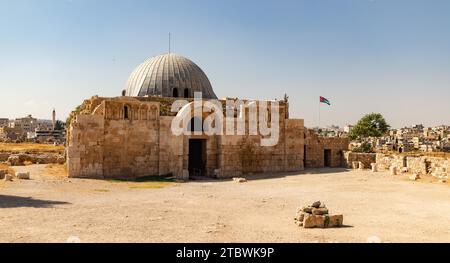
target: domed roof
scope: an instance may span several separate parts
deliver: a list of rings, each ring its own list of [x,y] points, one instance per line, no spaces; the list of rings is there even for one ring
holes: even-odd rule
[[[125,88],[123,96],[144,96],[148,95],[152,96],[173,97],[194,97],[194,92],[202,92],[203,98],[218,99],[213,90],[210,81],[202,69],[189,59],[175,54],[169,53],[150,58],[136,68],[130,76]]]

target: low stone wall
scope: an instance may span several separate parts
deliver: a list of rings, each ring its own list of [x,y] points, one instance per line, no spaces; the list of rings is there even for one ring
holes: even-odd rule
[[[345,151],[347,152],[344,152],[344,156],[345,164],[347,168],[351,168],[352,166],[352,162],[361,162],[363,163],[365,168],[369,169],[371,166],[371,164],[376,162],[376,154],[374,153],[357,153],[349,151]]]
[[[387,155],[379,153],[377,153],[376,156],[376,161],[378,170],[383,171],[387,171],[391,167],[396,167],[397,171],[401,171],[405,166],[406,168],[406,157],[398,155]]]
[[[40,153],[42,154],[36,153],[10,153],[2,152],[0,155],[0,162],[4,162],[11,166],[20,166],[25,164],[26,162],[34,164],[51,164],[55,163],[60,164],[65,164],[65,155],[58,153]]]
[[[376,160],[377,166],[379,170],[387,170],[391,167],[396,167],[398,171],[405,171],[416,174],[423,175],[429,174],[436,177],[441,178],[448,178],[450,171],[450,159],[442,157],[417,156],[399,155],[391,155],[378,153]]]

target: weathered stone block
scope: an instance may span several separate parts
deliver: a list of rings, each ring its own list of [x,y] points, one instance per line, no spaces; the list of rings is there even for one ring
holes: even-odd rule
[[[303,227],[306,228],[323,228],[325,225],[325,216],[317,215],[312,215],[306,214],[304,217],[303,223]]]
[[[376,163],[372,163],[371,166],[371,171],[374,172],[378,172],[378,168]]]
[[[325,223],[325,227],[339,227],[343,226],[343,215],[328,215],[330,216],[326,216]]]
[[[30,178],[30,173],[28,172],[17,172],[16,174],[16,178],[23,180],[29,180]]]
[[[390,175],[397,175],[397,167],[393,166],[392,165],[389,169],[390,171]]]
[[[357,161],[353,161],[352,164],[352,168],[355,170],[359,168],[359,162]]]
[[[324,215],[329,213],[327,212],[329,212],[327,208],[313,208],[312,210],[312,214],[315,215]]]
[[[313,208],[314,207],[303,207],[303,210],[302,211],[306,213],[310,213],[311,215]]]
[[[364,163],[360,161],[358,164],[358,169],[361,170],[365,169]]]
[[[12,175],[8,174],[7,173],[4,177],[4,180],[7,181],[12,181],[13,177]]]
[[[320,201],[316,201],[310,206],[314,208],[319,208],[321,204],[321,202]]]
[[[415,181],[421,178],[420,177],[418,174],[414,174],[410,176],[409,179]]]

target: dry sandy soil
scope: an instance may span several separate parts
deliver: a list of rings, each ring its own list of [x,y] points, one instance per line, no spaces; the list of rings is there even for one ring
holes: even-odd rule
[[[391,177],[385,173],[371,173],[367,171],[349,171],[342,169],[323,169],[307,171],[297,174],[265,178],[257,178],[241,184],[230,181],[193,181],[185,183],[137,183],[74,179],[65,178],[61,166],[32,165],[24,167],[14,167],[17,171],[27,170],[32,172],[32,181],[0,182],[0,242],[64,242],[69,241],[94,242],[367,242],[368,238],[376,237],[383,242],[450,242],[450,186],[446,184],[431,183],[425,179],[415,182],[407,180],[406,176]],[[324,201],[332,213],[343,213],[346,227],[333,229],[305,229],[295,226],[293,218],[297,207],[310,203],[316,200]]]
[[[53,144],[49,144],[27,143],[0,143],[0,152],[4,151],[9,152],[16,152],[37,151],[41,153],[52,152],[59,152],[64,151],[64,146],[60,145],[54,146]]]

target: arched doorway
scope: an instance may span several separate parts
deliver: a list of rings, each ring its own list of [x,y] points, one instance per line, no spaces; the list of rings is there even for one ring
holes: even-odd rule
[[[189,96],[189,89],[185,88],[184,91],[184,98],[188,98]]]
[[[175,88],[173,90],[173,97],[178,97],[178,90],[179,89]]]

